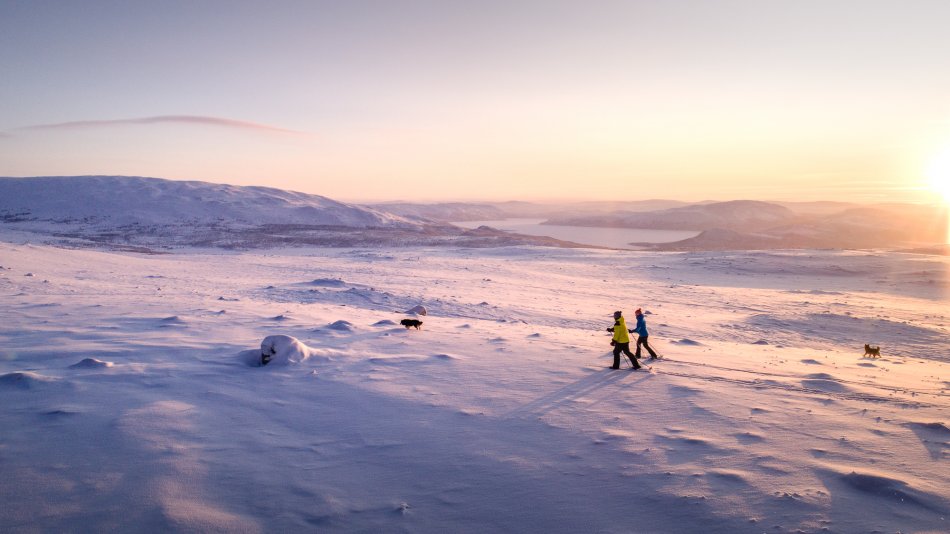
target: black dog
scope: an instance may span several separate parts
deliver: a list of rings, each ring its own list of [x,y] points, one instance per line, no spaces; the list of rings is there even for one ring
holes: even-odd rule
[[[413,319],[404,319],[399,323],[407,328],[414,327],[418,330],[422,326],[423,322],[419,320]]]

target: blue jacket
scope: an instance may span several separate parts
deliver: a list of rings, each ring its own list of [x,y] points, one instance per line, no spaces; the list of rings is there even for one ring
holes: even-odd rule
[[[636,326],[631,332],[638,334],[640,336],[647,337],[648,333],[643,314],[636,317]]]

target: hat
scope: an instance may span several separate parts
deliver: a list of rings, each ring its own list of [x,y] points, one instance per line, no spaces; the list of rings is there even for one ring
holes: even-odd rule
[[[642,312],[640,308],[637,308],[636,312],[635,310],[635,315],[642,315]]]
[[[622,315],[622,312],[618,310],[614,312],[614,315]]]

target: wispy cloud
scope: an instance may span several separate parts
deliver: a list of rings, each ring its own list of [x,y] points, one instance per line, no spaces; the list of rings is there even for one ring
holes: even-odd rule
[[[132,125],[175,124],[208,125],[236,129],[251,130],[260,132],[299,135],[303,136],[304,132],[258,123],[217,117],[186,115],[165,115],[159,116],[125,119],[76,121],[60,123],[34,125],[16,128],[21,131],[36,130],[55,130],[110,127]]]

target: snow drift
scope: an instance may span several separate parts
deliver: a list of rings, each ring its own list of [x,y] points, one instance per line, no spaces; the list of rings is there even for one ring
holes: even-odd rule
[[[307,360],[314,352],[312,349],[292,336],[282,335],[272,335],[265,338],[261,343],[260,360],[261,365],[279,366],[300,363]]]

